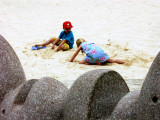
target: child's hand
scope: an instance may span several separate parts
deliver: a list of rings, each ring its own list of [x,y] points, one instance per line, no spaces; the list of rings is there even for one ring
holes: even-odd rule
[[[61,50],[61,48],[59,46],[57,49],[57,52]]]
[[[53,45],[51,49],[53,50],[55,47],[55,45]]]
[[[72,58],[70,61],[69,59],[69,62],[73,62]]]

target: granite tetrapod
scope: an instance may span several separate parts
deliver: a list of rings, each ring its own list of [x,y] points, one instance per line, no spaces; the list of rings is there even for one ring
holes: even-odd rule
[[[0,104],[3,99],[5,95],[6,94],[11,90],[16,88],[17,86],[21,84],[26,80],[25,76],[24,71],[20,62],[16,54],[8,42],[0,35]]]
[[[159,52],[152,64],[147,75],[143,84],[142,87],[141,91],[137,91],[131,92],[124,96],[117,105],[113,112],[111,116],[108,120],[160,120],[160,52]]]
[[[97,69],[86,73],[79,77],[74,83],[71,87],[69,91],[65,100],[64,113],[64,119],[67,120],[93,120],[110,116],[115,107],[118,102],[123,96],[129,92],[127,85],[124,80],[117,72],[110,70],[101,69]]]
[[[25,75],[23,69],[19,60],[16,54],[7,41],[0,35],[0,109],[1,111],[0,116],[0,120],[160,120],[160,89],[159,85],[160,81],[160,52],[157,56],[153,62],[151,67],[146,77],[143,85],[141,91],[134,91],[130,92],[127,85],[124,80],[116,71],[103,69],[98,69],[90,71],[80,76],[73,84],[69,90],[61,83],[57,80],[53,78],[45,77],[38,79],[33,79],[26,81]]]
[[[57,80],[52,78],[46,77],[44,77],[38,80],[34,79],[26,81],[25,75],[23,69],[19,60],[16,54],[7,41],[0,34],[0,99],[0,111],[1,109],[0,116],[0,120],[61,120],[63,116],[63,102],[66,94],[68,90],[64,85]]]

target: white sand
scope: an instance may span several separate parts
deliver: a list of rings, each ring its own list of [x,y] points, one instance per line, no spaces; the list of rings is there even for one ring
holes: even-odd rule
[[[159,51],[160,45],[160,4],[160,0],[86,0],[16,0],[0,0],[0,34],[6,38],[17,54],[23,66],[27,79],[39,78],[47,76],[58,79],[60,81],[69,88],[77,77],[88,71],[95,69],[111,69],[120,73],[124,79],[144,79],[154,58]],[[51,50],[51,45],[47,46],[47,49],[43,49],[36,51],[31,51],[31,46],[37,43],[41,43],[47,40],[51,37],[57,37],[62,30],[62,23],[67,20],[71,21],[74,26],[72,30],[76,39],[83,38],[89,42],[94,42],[106,51],[112,58],[123,59],[127,62],[123,65],[115,64],[108,64],[101,66],[94,65],[90,66],[77,64],[86,55],[80,53],[72,63],[68,61],[74,53],[76,49],[76,44],[72,50],[56,52],[56,50]],[[126,81],[128,84],[131,90],[140,89],[143,82],[143,80],[139,81]]]

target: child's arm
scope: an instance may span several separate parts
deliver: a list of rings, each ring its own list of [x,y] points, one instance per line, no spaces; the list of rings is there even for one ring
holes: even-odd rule
[[[70,61],[70,62],[74,62],[73,61],[78,54],[79,52],[82,48],[82,46],[79,46],[78,48],[72,57]]]
[[[57,38],[53,43],[52,48],[53,50],[56,44],[57,44],[60,39],[61,38]]]
[[[64,43],[66,43],[67,40],[63,39],[65,40],[62,40],[62,41],[58,47],[57,50],[57,52],[60,51],[61,47]]]

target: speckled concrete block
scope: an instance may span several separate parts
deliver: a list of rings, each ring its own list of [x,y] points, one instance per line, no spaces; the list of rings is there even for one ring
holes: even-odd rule
[[[131,92],[124,96],[117,105],[110,118],[108,119],[106,118],[105,120],[160,120],[160,51],[157,56],[153,62],[146,77],[141,90],[140,92],[138,91]]]
[[[26,80],[24,72],[20,62],[16,54],[8,42],[0,35],[0,104],[5,95],[6,94],[11,90],[15,88],[21,84]]]
[[[27,81],[24,83],[20,85],[15,89],[11,91],[7,94],[5,96],[0,106],[0,111],[1,111],[0,115],[0,119],[3,120],[24,120],[23,117],[24,119],[22,112],[23,114],[22,108],[24,105],[24,103],[31,89],[33,84],[38,81],[38,80],[33,79],[35,80],[31,80]]]
[[[64,113],[64,120],[93,120],[102,118],[110,116],[115,107],[118,102],[123,96],[129,92],[129,90],[124,80],[117,72],[110,70],[101,69],[97,69],[86,73],[79,77],[74,83],[71,87],[69,91],[65,100]]]
[[[61,120],[63,117],[63,111],[62,113],[64,103],[64,99],[66,95],[68,90],[63,84],[56,80],[48,77],[42,78],[38,80],[34,79],[27,81],[26,80],[23,69],[19,60],[16,54],[7,41],[1,36],[0,37],[0,120]]]
[[[18,87],[13,91],[10,91],[5,97],[0,107],[1,108],[0,119],[1,120],[62,120],[63,116],[62,112],[64,103],[63,102],[68,90],[65,86],[58,81],[54,79],[47,77],[36,80],[37,79],[30,80],[28,81]]]
[[[112,113],[111,117],[108,119],[106,118],[105,120],[138,120],[139,108],[138,100],[140,92],[141,91],[134,91],[130,92],[127,94],[120,100]]]
[[[24,105],[25,118],[27,118],[27,120],[60,120],[61,116],[62,118],[62,112],[64,103],[64,98],[65,98],[68,91],[68,90],[63,84],[56,80],[51,78],[41,78],[33,87],[33,88],[29,94]]]
[[[146,77],[141,90],[140,94],[140,98],[139,105],[140,103],[141,113],[139,114],[140,119],[147,118],[144,120],[160,120],[160,51],[157,56],[153,62],[149,71]]]

